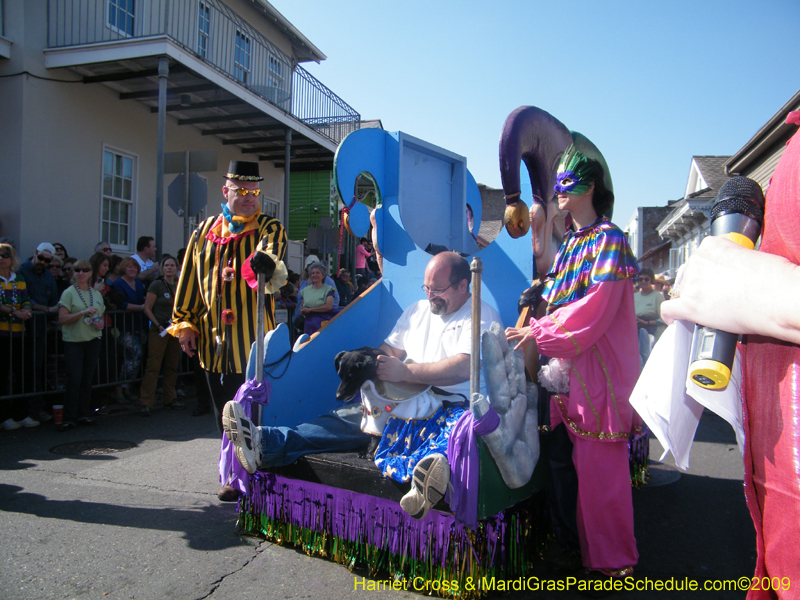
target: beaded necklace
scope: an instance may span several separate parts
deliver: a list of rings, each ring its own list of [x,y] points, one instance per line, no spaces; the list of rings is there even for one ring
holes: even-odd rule
[[[93,291],[91,286],[89,287],[90,301],[88,305],[81,293],[80,289],[75,283],[74,286],[80,298],[84,305],[87,309],[93,306]]]
[[[13,279],[9,282],[7,279],[7,283],[10,283],[12,287],[10,296],[11,298],[11,302],[7,304],[13,309],[12,312],[15,310],[19,303],[20,294],[17,287],[16,280],[17,279]],[[7,294],[9,290],[5,289],[7,290],[3,290],[3,297],[4,303],[8,296]],[[10,313],[9,316],[10,319]]]

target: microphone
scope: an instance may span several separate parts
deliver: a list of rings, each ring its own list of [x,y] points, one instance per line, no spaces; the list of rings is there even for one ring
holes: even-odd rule
[[[758,183],[744,176],[739,176],[730,179],[724,183],[719,192],[711,213],[711,235],[724,237],[748,249],[755,249],[755,243],[761,232],[764,214],[764,195]],[[693,338],[689,372],[691,379],[704,388],[716,390],[723,389],[728,385],[739,335],[696,325]]]

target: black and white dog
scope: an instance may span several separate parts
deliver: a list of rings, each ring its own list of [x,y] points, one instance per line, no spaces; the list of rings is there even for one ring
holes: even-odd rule
[[[341,382],[337,389],[336,396],[337,400],[346,401],[353,398],[367,380],[377,381],[378,362],[377,357],[386,353],[368,346],[350,351],[343,351],[338,353],[335,358],[335,368],[341,379]],[[364,456],[370,460],[374,460],[374,456],[381,438],[377,436],[371,436],[370,444]]]

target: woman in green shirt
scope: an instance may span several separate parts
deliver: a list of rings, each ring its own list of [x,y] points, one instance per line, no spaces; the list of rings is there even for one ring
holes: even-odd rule
[[[298,308],[296,320],[298,327],[302,326],[304,333],[310,335],[319,330],[323,321],[331,319],[339,310],[333,310],[335,290],[332,286],[325,284],[326,268],[321,263],[315,262],[308,267],[309,277],[312,283],[301,290],[298,296]]]
[[[62,334],[67,375],[64,408],[64,420],[57,430],[65,431],[73,428],[77,425],[93,426],[98,424],[91,416],[91,387],[100,352],[102,331],[104,324],[103,314],[105,310],[105,304],[101,294],[92,288],[90,283],[93,268],[87,260],[80,260],[74,263],[72,285],[64,291],[58,304],[59,308],[58,319],[62,327]]]

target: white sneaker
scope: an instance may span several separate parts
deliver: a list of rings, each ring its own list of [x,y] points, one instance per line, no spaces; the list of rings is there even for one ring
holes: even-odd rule
[[[31,428],[36,427],[40,425],[40,422],[36,420],[31,417],[26,417],[25,419],[18,423],[27,428]]]
[[[237,458],[246,471],[252,474],[256,472],[260,463],[261,445],[261,430],[247,418],[243,408],[238,401],[229,401],[223,406],[222,421],[223,429],[227,437],[234,445]]]
[[[22,424],[13,420],[13,419],[9,418],[4,422],[2,424],[3,429],[8,430],[13,430],[21,428]]]
[[[425,517],[432,507],[436,505],[445,495],[448,488],[450,476],[450,468],[447,459],[443,454],[436,453],[423,458],[413,469],[411,490],[400,499],[400,507],[414,519],[421,519]]]

